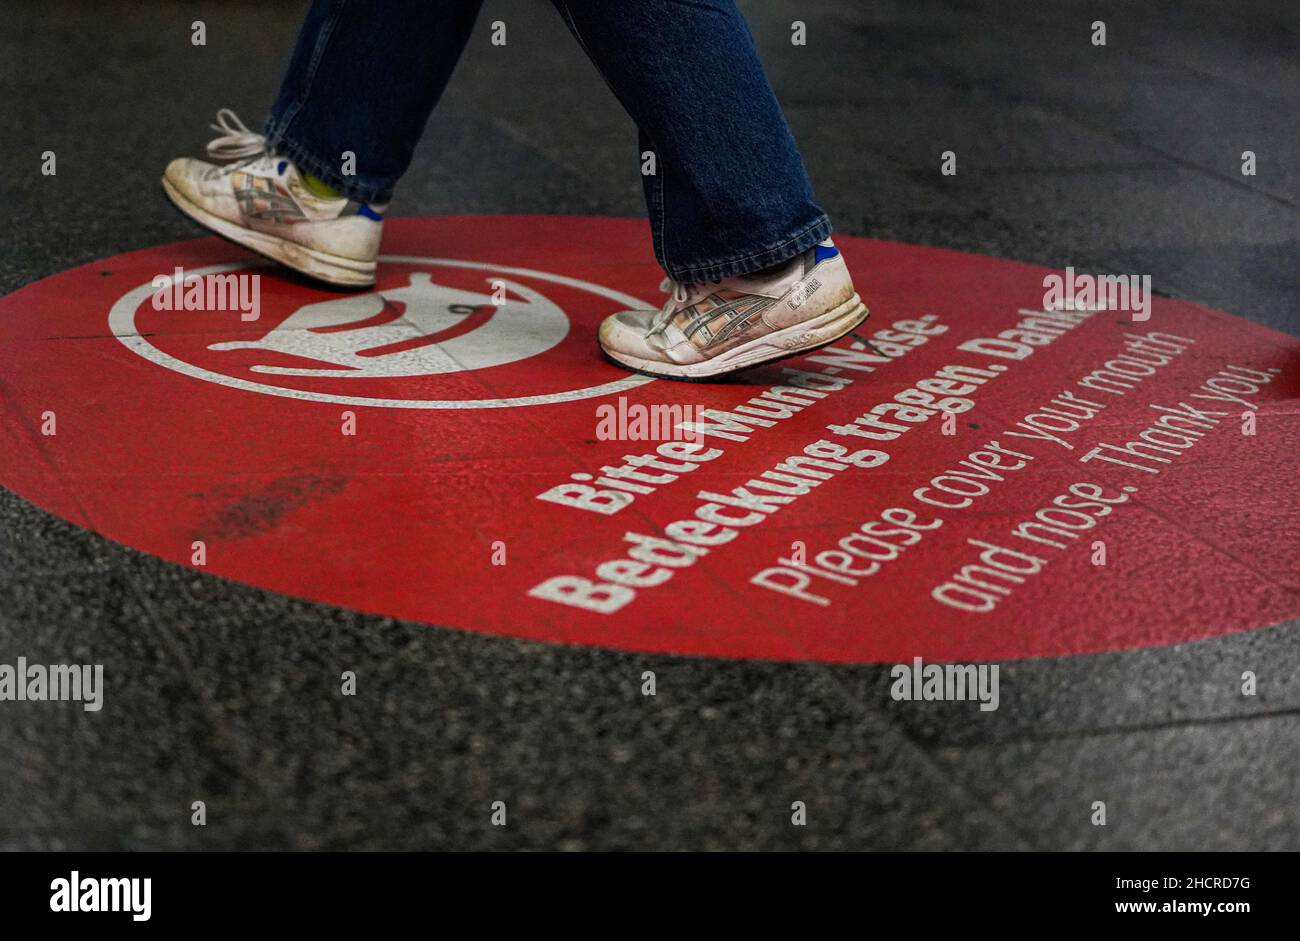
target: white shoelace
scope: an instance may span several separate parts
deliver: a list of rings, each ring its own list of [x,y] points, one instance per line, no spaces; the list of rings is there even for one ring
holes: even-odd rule
[[[207,144],[206,149],[208,156],[223,161],[239,160],[262,155],[267,151],[267,142],[264,136],[250,130],[231,109],[223,108],[217,112],[217,122],[211,125],[211,129],[222,133]]]
[[[676,311],[678,305],[686,302],[689,297],[689,289],[687,285],[677,282],[670,277],[666,277],[660,284],[660,290],[668,293],[669,297],[652,322],[651,333],[663,329]]]

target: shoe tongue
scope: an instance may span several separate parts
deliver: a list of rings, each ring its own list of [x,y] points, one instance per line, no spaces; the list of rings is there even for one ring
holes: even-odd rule
[[[257,173],[273,174],[275,170],[275,161],[272,155],[268,153],[263,153],[232,163],[227,166]]]

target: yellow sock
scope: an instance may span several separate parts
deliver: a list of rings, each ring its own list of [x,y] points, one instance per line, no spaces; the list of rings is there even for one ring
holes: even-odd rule
[[[340,198],[343,194],[331,187],[323,181],[311,174],[301,173],[304,183],[308,189],[317,195],[326,198]]]

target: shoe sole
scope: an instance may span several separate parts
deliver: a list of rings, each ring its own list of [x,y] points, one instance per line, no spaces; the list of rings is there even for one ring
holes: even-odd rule
[[[602,353],[614,364],[642,375],[684,381],[707,381],[763,365],[799,356],[825,347],[843,338],[868,319],[869,311],[856,292],[848,301],[808,321],[792,325],[736,347],[703,362],[683,365],[668,364],[610,352],[601,346]]]
[[[337,287],[356,288],[372,287],[376,281],[376,262],[355,260],[309,248],[286,239],[240,226],[209,212],[188,199],[164,177],[161,182],[165,193],[175,206],[189,218],[222,237],[309,277]]]

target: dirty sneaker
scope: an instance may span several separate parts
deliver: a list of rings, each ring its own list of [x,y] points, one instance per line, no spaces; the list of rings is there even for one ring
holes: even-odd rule
[[[600,348],[614,363],[636,372],[657,377],[692,380],[713,378],[811,351],[845,336],[865,320],[869,313],[854,289],[842,256],[829,239],[779,267],[754,274],[708,283],[685,285],[666,279],[662,288],[671,295],[661,310],[627,310],[607,317],[599,331]]]
[[[327,196],[313,190],[305,177],[289,158],[269,153],[264,136],[250,131],[230,109],[221,109],[212,128],[222,134],[207,145],[208,156],[233,162],[215,164],[192,158],[176,158],[167,167],[161,183],[167,195],[183,213],[215,233],[311,277],[339,287],[367,287],[374,284],[384,208],[358,202],[341,195]]]

